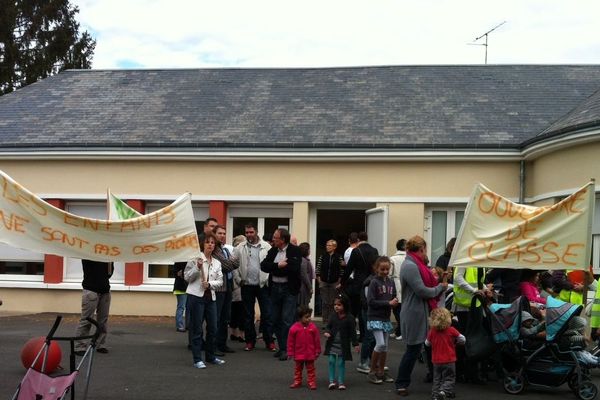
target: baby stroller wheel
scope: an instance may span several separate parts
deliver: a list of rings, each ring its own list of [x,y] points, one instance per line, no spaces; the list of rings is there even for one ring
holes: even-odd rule
[[[578,380],[578,373],[574,373],[569,376],[567,383],[570,389],[576,394],[578,393],[578,385],[579,387]],[[589,376],[585,375],[582,374],[581,379],[582,382],[591,380]]]
[[[508,374],[504,377],[503,384],[505,391],[510,394],[520,394],[523,390],[525,385],[523,375],[517,372],[513,372]]]
[[[576,395],[579,399],[584,400],[592,400],[596,398],[598,391],[598,389],[595,384],[590,381],[583,381],[577,389]]]

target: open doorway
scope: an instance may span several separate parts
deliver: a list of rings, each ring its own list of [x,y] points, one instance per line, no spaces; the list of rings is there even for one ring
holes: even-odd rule
[[[359,232],[365,230],[365,209],[325,209],[317,210],[316,235],[316,246],[312,251],[316,263],[321,255],[325,252],[325,245],[327,241],[332,239],[337,241],[338,244],[337,251],[341,256],[348,247],[348,235],[352,232]],[[321,316],[321,303],[319,290],[315,290],[314,312],[316,316]]]

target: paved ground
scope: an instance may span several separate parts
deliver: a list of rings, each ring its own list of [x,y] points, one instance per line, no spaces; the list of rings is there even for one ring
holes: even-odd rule
[[[191,353],[187,350],[185,334],[175,332],[173,319],[164,317],[111,317],[111,330],[108,341],[110,354],[95,354],[89,399],[172,399],[176,398],[245,399],[272,399],[284,397],[288,399],[351,398],[363,399],[376,396],[378,400],[388,398],[398,398],[393,391],[393,384],[373,385],[366,382],[366,376],[355,371],[356,361],[347,364],[347,392],[327,391],[327,369],[325,357],[317,361],[318,391],[310,391],[306,388],[292,390],[287,387],[291,382],[293,370],[292,363],[275,360],[272,355],[261,347],[251,353],[243,352],[241,343],[231,344],[238,352],[225,356],[227,363],[222,366],[210,366],[203,371],[192,368]],[[9,400],[25,372],[20,361],[20,350],[27,340],[36,336],[45,336],[54,321],[54,314],[39,314],[33,315],[0,317],[0,398]],[[457,385],[457,396],[462,399],[478,399],[484,397],[488,400],[508,398],[499,383],[489,383],[485,386]],[[575,399],[567,385],[552,390],[528,389],[519,397],[530,399]],[[418,363],[413,376],[414,380],[409,398],[426,399],[430,397],[430,384],[423,383],[425,367]],[[404,347],[403,343],[392,340],[388,362],[394,376]],[[71,336],[74,332],[78,316],[66,315],[58,332],[59,336]],[[68,368],[68,348],[63,346],[63,365]],[[594,381],[600,385],[599,373],[595,372]]]

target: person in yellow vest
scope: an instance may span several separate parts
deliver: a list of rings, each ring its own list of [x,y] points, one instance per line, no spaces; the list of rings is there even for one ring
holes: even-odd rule
[[[600,338],[600,280],[595,282],[596,287],[595,290],[595,296],[592,305],[590,318],[591,336],[593,340],[598,341]]]
[[[459,267],[454,269],[453,280],[454,284],[453,289],[454,294],[452,310],[456,316],[458,320],[457,328],[461,334],[465,335],[468,320],[472,297],[476,292],[480,292],[486,296],[491,297],[493,287],[492,283],[485,287],[484,282],[485,270],[482,268],[469,267],[471,268]],[[458,381],[477,383],[484,383],[480,374],[480,369],[478,363],[471,363],[467,362],[464,348],[458,346],[457,351],[457,361],[456,365]]]
[[[584,290],[583,280],[579,278],[579,274],[574,274],[575,271],[569,270],[555,270],[552,275],[553,277],[553,283],[554,291],[558,293],[558,297],[559,299],[572,304],[583,304],[583,288]]]

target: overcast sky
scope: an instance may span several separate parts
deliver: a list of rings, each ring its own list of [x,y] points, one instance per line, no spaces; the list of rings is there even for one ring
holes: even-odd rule
[[[71,0],[80,10],[78,17],[82,30],[88,30],[97,41],[93,65],[94,69],[135,68],[267,67],[316,67],[341,66],[439,64],[483,64],[485,57],[485,37],[471,45],[477,37],[505,21],[507,22],[488,35],[488,64],[600,63],[600,0],[557,1],[553,0],[497,0],[493,1],[441,0],[305,0],[301,1],[273,0]]]

